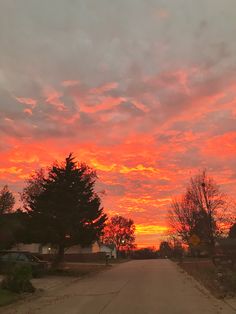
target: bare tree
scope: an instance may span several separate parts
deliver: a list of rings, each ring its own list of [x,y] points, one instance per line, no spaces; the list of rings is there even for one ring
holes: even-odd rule
[[[170,222],[172,229],[184,242],[188,244],[192,236],[196,235],[202,243],[206,244],[210,248],[214,247],[215,238],[218,236],[221,231],[221,226],[219,224],[228,205],[226,195],[221,192],[218,186],[212,178],[208,176],[206,170],[191,178],[184,195],[178,200],[176,199],[172,201],[170,213]]]

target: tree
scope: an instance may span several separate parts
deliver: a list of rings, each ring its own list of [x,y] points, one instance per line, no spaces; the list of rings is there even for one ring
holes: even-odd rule
[[[182,244],[180,240],[174,237],[172,237],[171,242],[172,254],[171,254],[173,258],[178,258],[176,259],[182,260],[182,258],[184,254],[184,250]]]
[[[25,211],[30,211],[33,206],[34,203],[37,198],[43,191],[44,181],[47,176],[46,170],[44,169],[40,169],[35,171],[27,181],[22,193],[21,194],[21,200],[23,204]]]
[[[12,193],[13,192],[10,192],[7,185],[6,184],[0,192],[0,215],[5,214],[11,212],[15,204],[15,199]]]
[[[22,194],[22,199],[24,203],[24,207],[28,212],[31,222],[31,235],[33,239],[43,244],[48,243],[57,247],[58,251],[56,258],[56,264],[63,260],[65,249],[73,245],[79,244],[82,246],[90,245],[100,237],[107,217],[103,212],[100,199],[94,190],[97,177],[95,172],[85,164],[78,164],[71,153],[62,164],[54,163],[47,171],[42,171],[36,172],[33,177],[29,180]]]
[[[228,237],[232,239],[236,239],[236,223],[234,223],[230,228]]]
[[[135,247],[134,242],[135,244],[135,226],[133,220],[125,218],[125,217],[117,215],[116,215],[112,217],[111,217],[104,229],[104,234],[102,237],[102,242],[105,244],[115,244],[116,246],[118,257],[119,255],[119,251],[122,249],[129,250],[134,248]]]
[[[134,250],[131,255],[133,259],[156,259],[158,257],[157,250],[156,252],[155,248],[151,247],[147,247],[145,248],[141,248],[137,250]]]
[[[5,185],[0,192],[0,249],[6,249],[10,248],[12,244],[14,244],[15,240],[15,236],[14,235],[17,225],[17,223],[14,217],[14,213],[12,213],[13,208],[15,203],[15,199],[13,195],[9,190],[7,185]]]
[[[162,258],[171,257],[172,253],[172,249],[171,244],[167,241],[163,241],[160,243],[159,252],[159,253]]]
[[[171,227],[175,234],[181,238],[183,242],[190,244],[193,235],[198,237],[201,242],[205,244],[209,251],[213,250],[215,243],[215,238],[218,237],[221,232],[220,222],[223,214],[227,208],[227,203],[226,196],[220,192],[219,188],[213,179],[207,176],[206,170],[191,178],[185,193],[180,200],[173,200],[171,205],[170,220]]]

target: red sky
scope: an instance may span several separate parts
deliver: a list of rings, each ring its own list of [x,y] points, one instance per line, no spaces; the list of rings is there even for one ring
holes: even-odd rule
[[[231,0],[188,1],[143,1],[136,2],[129,0],[124,2],[96,1],[76,1],[70,4],[64,0],[56,0],[33,2],[13,0],[0,5],[0,38],[1,42],[0,61],[0,185],[7,184],[16,194],[21,191],[25,180],[33,170],[50,164],[55,160],[60,161],[71,152],[97,170],[99,176],[98,191],[106,191],[101,194],[105,210],[111,215],[117,213],[134,219],[137,229],[137,244],[144,246],[157,245],[167,234],[167,213],[171,198],[182,193],[189,178],[205,167],[221,186],[233,199],[236,191],[236,85],[235,2]]]

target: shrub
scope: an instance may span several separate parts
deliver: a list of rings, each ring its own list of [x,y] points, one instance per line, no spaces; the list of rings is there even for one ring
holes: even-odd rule
[[[227,290],[232,292],[235,293],[236,291],[236,272],[233,272],[228,270],[224,275],[224,283],[226,287]]]
[[[18,293],[25,292],[29,292],[31,293],[35,291],[35,289],[30,281],[32,277],[32,271],[30,266],[28,265],[18,265],[9,270],[2,282],[2,288],[14,292]]]

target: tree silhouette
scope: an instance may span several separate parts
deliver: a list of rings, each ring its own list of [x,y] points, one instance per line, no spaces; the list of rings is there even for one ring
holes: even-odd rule
[[[6,184],[0,192],[0,215],[5,214],[11,212],[15,204],[15,199],[12,193],[13,192],[10,192],[7,185]]]
[[[7,185],[5,185],[0,192],[0,249],[7,249],[11,247],[15,242],[15,233],[17,226],[17,222],[15,218],[15,213],[12,211],[15,204],[15,199],[12,193],[9,189]]]
[[[102,238],[102,242],[105,244],[115,244],[117,251],[118,256],[119,254],[119,250],[124,249],[129,250],[134,248],[135,247],[134,242],[135,244],[135,226],[133,220],[125,218],[125,217],[117,215],[116,215],[112,217],[111,217],[104,229],[104,234]]]
[[[133,251],[131,255],[132,257],[132,259],[156,259],[158,257],[157,250],[156,252],[155,248],[151,247],[147,247],[145,248],[141,248]]]
[[[41,243],[50,243],[58,248],[58,252],[56,258],[57,263],[63,260],[64,254],[66,248],[76,244],[83,246],[90,245],[100,237],[106,220],[106,216],[103,212],[100,199],[94,189],[97,176],[95,172],[85,164],[78,164],[75,160],[71,153],[62,164],[54,163],[47,172],[39,171],[28,182],[23,192],[22,197],[24,204],[24,208],[28,210],[28,213],[31,219],[31,226],[32,238],[37,239]]]
[[[236,223],[234,223],[230,228],[228,237],[234,239],[232,238],[236,239]]]
[[[171,257],[172,253],[172,249],[171,244],[167,241],[163,241],[160,243],[159,252],[160,256],[164,258],[169,257]]]
[[[214,247],[215,239],[221,232],[221,227],[219,223],[227,207],[226,196],[220,192],[219,188],[212,178],[209,178],[205,170],[194,177],[191,178],[185,193],[180,200],[173,200],[171,205],[170,218],[170,222],[172,229],[185,243],[190,244],[190,240],[193,235],[197,236],[204,245],[211,251]]]

